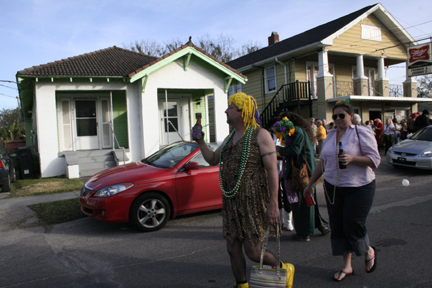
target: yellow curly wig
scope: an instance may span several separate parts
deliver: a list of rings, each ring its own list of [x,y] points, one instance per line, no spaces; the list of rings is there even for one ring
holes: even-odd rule
[[[242,92],[232,95],[229,99],[229,105],[234,104],[238,109],[242,111],[242,118],[247,129],[250,125],[252,125],[254,129],[260,126],[260,122],[258,108],[255,100],[253,97]]]

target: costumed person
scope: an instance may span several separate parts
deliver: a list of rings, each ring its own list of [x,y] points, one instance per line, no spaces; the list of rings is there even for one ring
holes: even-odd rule
[[[286,230],[289,231],[295,230],[292,224],[292,213],[291,208],[283,188],[282,157],[278,152],[277,154],[278,171],[279,179],[279,204],[281,224],[282,228],[285,226]],[[275,118],[271,119],[268,124],[270,128],[270,132],[276,147],[281,147],[281,142],[276,136],[276,129],[274,126],[274,124],[277,120],[276,116]]]
[[[333,275],[334,280],[342,282],[346,277],[355,274],[352,265],[352,253],[364,257],[364,268],[367,273],[373,272],[377,267],[377,250],[371,245],[366,226],[366,220],[373,202],[376,187],[374,169],[378,167],[381,160],[373,133],[368,129],[362,126],[352,124],[353,114],[353,108],[349,103],[338,101],[333,108],[333,115],[337,128],[330,132],[327,137],[321,155],[322,161],[318,162],[308,185],[304,190],[304,194],[313,194],[312,189],[318,179],[324,174],[324,190],[328,211],[331,231],[331,244],[333,256],[343,256],[343,267]],[[339,143],[343,144],[343,153],[339,152],[340,147]]]
[[[312,142],[315,138],[310,124],[300,116],[291,112],[287,112],[282,119],[274,124],[276,128],[277,136],[285,147],[278,147],[278,151],[283,157],[283,166],[284,188],[293,213],[293,217],[294,227],[296,234],[292,236],[294,240],[306,242],[310,242],[310,236],[315,235],[315,229],[318,229],[324,235],[329,233],[328,223],[323,219],[320,213],[318,204],[309,207],[303,195],[303,191],[296,186],[292,181],[292,176],[293,166],[298,169],[304,164],[306,164],[308,173],[310,176],[316,165],[314,155]],[[317,204],[318,202],[315,192],[312,196]]]
[[[237,283],[235,287],[249,287],[246,276],[246,260],[244,254],[252,261],[259,262],[261,255],[261,245],[265,237],[267,229],[270,223],[270,235],[276,236],[276,229],[280,229],[278,202],[278,177],[276,151],[274,143],[270,134],[267,130],[261,128],[256,101],[253,97],[243,93],[236,93],[229,98],[229,105],[225,112],[227,116],[227,123],[234,129],[215,152],[211,151],[205,143],[203,138],[196,140],[202,152],[204,159],[211,165],[220,165],[219,180],[223,196],[222,216],[223,220],[223,236],[227,241],[227,249],[231,262],[232,270]],[[288,268],[286,263],[278,263],[276,258],[271,252],[265,251],[263,264],[273,266],[280,265],[284,270]]]

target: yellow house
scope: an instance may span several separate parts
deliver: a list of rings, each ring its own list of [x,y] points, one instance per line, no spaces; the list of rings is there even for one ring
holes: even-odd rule
[[[363,122],[379,118],[383,120],[396,117],[400,120],[407,118],[412,112],[417,112],[417,103],[430,102],[430,99],[417,98],[416,82],[413,77],[407,77],[405,81],[399,85],[389,85],[389,79],[385,77],[385,70],[387,66],[403,63],[407,61],[407,47],[418,44],[408,33],[380,3],[362,8],[362,9],[279,42],[279,35],[274,31],[268,39],[269,46],[252,53],[226,63],[248,77],[248,83],[235,85],[230,90],[234,92],[242,91],[257,98],[264,128],[268,120],[285,110],[294,111],[306,118],[331,119],[331,109],[337,100],[348,99],[354,107],[355,112],[361,115]]]

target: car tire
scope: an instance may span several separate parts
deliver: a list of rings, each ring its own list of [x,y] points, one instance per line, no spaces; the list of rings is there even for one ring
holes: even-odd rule
[[[11,190],[11,178],[9,174],[8,173],[8,178],[5,180],[4,181],[2,185],[2,192],[10,192]]]
[[[164,227],[167,223],[170,217],[171,213],[171,209],[169,204],[166,198],[158,193],[152,192],[148,192],[140,196],[132,203],[129,215],[129,221],[137,230],[145,232],[149,232],[158,230]]]

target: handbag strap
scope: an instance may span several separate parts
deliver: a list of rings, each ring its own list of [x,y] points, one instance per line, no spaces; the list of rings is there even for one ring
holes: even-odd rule
[[[264,255],[266,251],[268,242],[270,223],[267,227],[266,235],[264,241],[262,245],[262,248],[259,268],[261,272],[263,268],[263,263]],[[277,267],[276,269],[277,271],[278,276],[280,272],[280,239],[279,230],[279,226],[278,224],[276,229],[277,233],[277,244],[278,248],[277,261]]]
[[[357,130],[357,125],[355,125],[355,128],[357,136],[359,140],[359,146],[362,157],[363,155],[361,145],[361,141],[359,135],[358,128]]]

